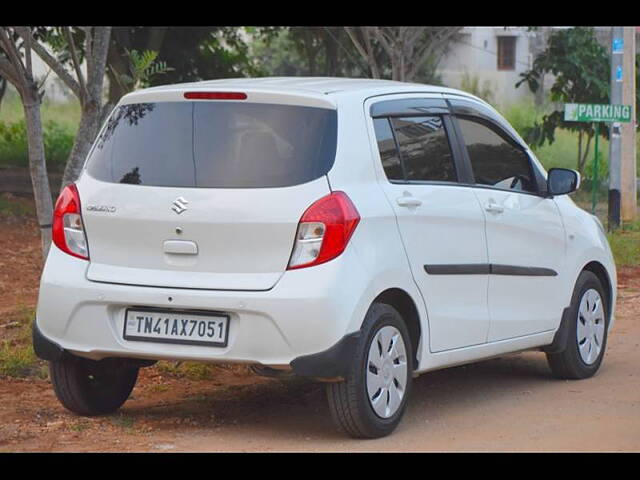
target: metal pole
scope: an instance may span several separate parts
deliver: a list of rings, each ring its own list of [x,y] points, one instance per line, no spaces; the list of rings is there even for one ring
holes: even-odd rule
[[[614,121],[610,128],[609,161],[609,183],[608,206],[608,220],[609,230],[615,230],[620,227],[621,179],[621,152],[620,123]],[[623,42],[623,27],[612,27],[611,44],[610,104],[622,104],[622,78],[624,77],[622,51],[618,48]]]
[[[599,167],[599,130],[600,122],[595,122],[595,145],[594,160],[592,182],[592,214],[596,214],[597,196],[599,185],[598,186]]]

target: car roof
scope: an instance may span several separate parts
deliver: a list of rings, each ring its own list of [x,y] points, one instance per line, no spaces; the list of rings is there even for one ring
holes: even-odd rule
[[[472,97],[473,96],[461,91],[439,86],[379,79],[328,77],[260,77],[258,78],[238,78],[211,80],[177,84],[165,85],[139,90],[128,95],[134,96],[171,91],[207,88],[224,89],[239,89],[258,90],[287,93],[296,93],[301,95],[322,96],[329,96],[346,93],[358,93],[364,97],[382,93],[426,92],[433,93],[450,93]]]
[[[336,77],[261,77],[257,78],[236,78],[163,85],[137,90],[124,95],[119,101],[118,105],[152,102],[185,101],[185,93],[189,91],[217,91],[242,92],[247,94],[251,103],[283,104],[323,108],[337,109],[339,105],[358,104],[370,98],[396,94],[444,94],[461,97],[477,101],[498,113],[495,109],[484,100],[464,91],[441,86],[377,79]]]

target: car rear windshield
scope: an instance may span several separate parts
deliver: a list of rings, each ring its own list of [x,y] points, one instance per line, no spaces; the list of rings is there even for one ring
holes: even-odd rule
[[[311,107],[270,104],[229,102],[160,102],[123,105],[114,110],[88,158],[87,168],[90,175],[102,181],[157,186],[229,188],[257,188],[290,186],[309,182],[327,173],[334,163],[337,137],[337,116],[335,110]]]

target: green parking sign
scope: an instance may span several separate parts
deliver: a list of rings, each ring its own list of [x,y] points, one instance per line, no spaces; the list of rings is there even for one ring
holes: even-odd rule
[[[593,104],[565,104],[564,117],[564,121],[585,122],[616,122],[627,123],[631,122],[632,109],[630,105]]]
[[[632,119],[632,109],[630,105],[596,104],[565,104],[564,115],[564,120],[574,122],[586,122],[595,124],[595,146],[593,167],[592,208],[594,214],[597,202],[598,180],[599,146],[599,138],[600,122],[612,122],[629,123]]]

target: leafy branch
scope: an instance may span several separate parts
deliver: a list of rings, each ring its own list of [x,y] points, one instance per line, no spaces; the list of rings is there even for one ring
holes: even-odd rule
[[[158,55],[158,51],[146,50],[140,52],[134,49],[131,50],[125,49],[128,60],[129,72],[120,74],[116,77],[122,88],[127,92],[146,87],[150,85],[153,76],[164,74],[174,69],[167,66],[166,62],[157,60]]]

